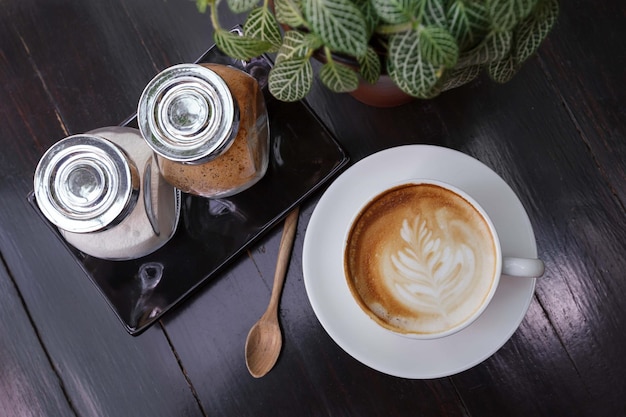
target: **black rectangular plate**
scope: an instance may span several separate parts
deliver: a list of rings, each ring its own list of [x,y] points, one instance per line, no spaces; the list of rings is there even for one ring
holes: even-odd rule
[[[348,162],[347,155],[328,130],[304,102],[284,103],[272,98],[264,88],[270,123],[271,147],[269,168],[263,179],[246,191],[231,197],[220,199],[209,199],[183,194],[180,223],[174,237],[158,251],[139,259],[124,261],[109,261],[87,255],[68,245],[57,231],[58,235],[106,299],[129,333],[136,336],[209,280],[218,276],[220,270],[284,217],[292,209],[343,168]],[[266,57],[249,63],[232,60],[213,46],[197,62],[211,62],[237,66],[262,79],[263,65],[271,63]],[[122,124],[137,127],[134,115]],[[29,199],[33,206],[38,208],[31,192]]]

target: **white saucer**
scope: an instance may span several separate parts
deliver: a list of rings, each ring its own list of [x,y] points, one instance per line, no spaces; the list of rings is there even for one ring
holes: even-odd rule
[[[406,179],[427,178],[444,181],[460,188],[473,196],[488,213],[497,229],[504,256],[537,257],[535,237],[527,213],[511,188],[492,170],[477,160],[457,151],[430,145],[406,145],[385,150],[372,155],[356,163],[336,179],[322,196],[311,217],[304,240],[303,257],[303,271],[306,290],[314,311],[325,330],[342,349],[365,365],[387,374],[406,378],[425,379],[452,375],[475,366],[496,352],[513,334],[523,319],[533,296],[536,279],[503,276],[493,300],[484,313],[472,325],[453,335],[438,340],[417,340],[393,334],[380,328],[360,308],[352,297],[343,274],[343,239],[353,216],[369,198],[389,185]]]

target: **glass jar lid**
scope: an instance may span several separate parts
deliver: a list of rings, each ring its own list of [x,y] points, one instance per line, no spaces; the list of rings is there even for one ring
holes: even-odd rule
[[[91,232],[107,228],[119,223],[134,206],[138,198],[140,181],[138,172],[135,166],[121,149],[106,139],[97,136],[83,134],[70,136],[58,142],[46,151],[38,163],[34,177],[34,190],[37,203],[43,214],[54,224],[64,230],[79,233]]]
[[[216,157],[227,150],[236,131],[238,122],[238,108],[225,81],[212,70],[197,64],[179,64],[166,69],[153,78],[145,88],[140,98],[137,113],[138,125],[143,137],[154,151],[164,157],[174,161],[191,163]]]

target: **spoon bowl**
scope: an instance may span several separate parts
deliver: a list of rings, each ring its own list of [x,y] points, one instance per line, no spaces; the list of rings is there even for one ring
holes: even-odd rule
[[[251,375],[258,378],[263,376],[272,369],[276,362],[282,347],[282,340],[281,331],[278,322],[268,317],[260,320],[251,328],[247,338],[245,355],[248,369]]]

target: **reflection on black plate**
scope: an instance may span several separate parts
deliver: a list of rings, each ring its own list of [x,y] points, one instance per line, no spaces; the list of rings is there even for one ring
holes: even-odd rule
[[[131,334],[138,334],[205,282],[215,276],[216,272],[281,219],[319,186],[347,164],[347,156],[333,137],[304,103],[281,103],[266,93],[272,141],[272,148],[268,170],[264,178],[251,188],[237,195],[222,199],[207,199],[183,194],[180,224],[174,237],[161,249],[143,258],[127,261],[108,261],[88,256],[67,245],[83,268],[103,294]],[[228,58],[213,47],[197,62],[214,62],[237,66],[259,77],[268,63],[266,59],[248,64]],[[123,123],[136,127],[134,117]],[[30,201],[36,206],[31,194]]]

